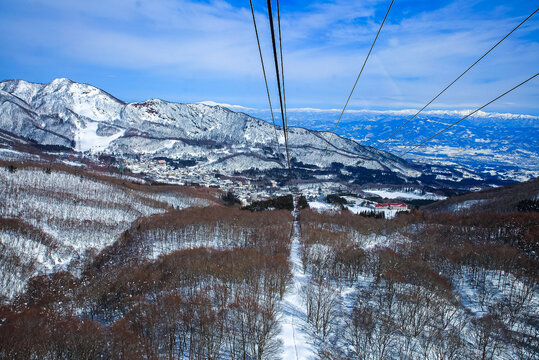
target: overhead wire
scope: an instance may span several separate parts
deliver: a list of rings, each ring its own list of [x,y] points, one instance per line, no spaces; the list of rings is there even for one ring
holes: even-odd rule
[[[465,116],[459,120],[440,131],[434,135],[425,140],[419,144],[400,154],[402,156],[412,151],[433,139],[434,138],[445,132],[459,123],[469,117],[491,104],[509,93],[528,82],[539,75],[537,72],[536,74],[505,92],[494,99]]]
[[[271,98],[268,85],[267,79],[264,62],[261,48],[254,11],[253,7],[252,0],[248,0],[250,1],[250,5],[252,16],[253,23],[256,36],[260,59],[264,78],[267,95],[269,104],[272,121],[274,130],[275,138],[277,144],[278,152],[278,156],[281,160],[281,153],[280,146],[277,133],[277,127],[276,127],[274,115],[272,107]]]
[[[274,55],[275,68],[277,81],[280,104],[281,109],[281,113],[283,124],[283,128],[285,144],[287,159],[288,168],[290,171],[290,159],[288,145],[286,124],[285,121],[283,102],[281,84],[279,72],[279,64],[276,46],[275,32],[274,25],[271,0],[267,0],[268,12],[269,21],[271,33],[273,51]]]
[[[536,13],[539,11],[539,8],[538,8],[500,40],[478,59],[453,81],[448,85],[432,99],[418,111],[409,119],[402,125],[376,148],[379,149],[405,126],[410,122],[426,108],[432,103],[463,76],[478,63],[500,44],[515,31]]]
[[[282,46],[281,30],[280,11],[279,0],[277,0],[276,3],[277,7],[278,23],[279,41],[280,57],[281,70],[282,86],[283,95],[284,115],[284,122],[286,129],[286,140],[288,140],[288,133],[289,135],[288,124],[286,98],[285,82],[284,71],[284,66]]]
[[[366,57],[359,73],[356,79],[351,91],[341,112],[337,122],[330,136],[328,143],[324,152],[327,151],[328,148],[333,136],[334,135],[339,124],[346,109],[354,91],[358,82],[367,62],[380,33],[389,13],[394,2],[394,0],[392,0],[389,6],[382,22],[374,39],[374,40]]]

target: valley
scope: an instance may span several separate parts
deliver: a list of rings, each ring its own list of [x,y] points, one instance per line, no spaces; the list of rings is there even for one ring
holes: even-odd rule
[[[539,181],[470,169],[466,166],[413,163],[342,137],[329,145],[329,133],[290,127],[291,170],[285,168],[283,148],[273,143],[270,123],[217,106],[168,103],[158,100],[127,104],[98,89],[61,78],[45,85],[14,81],[2,82],[0,125],[0,358],[174,359],[533,359],[539,351],[538,232]]]
[[[298,194],[280,201],[287,210],[253,211],[223,204],[219,190],[172,185],[140,184],[113,173],[105,174],[69,166],[2,163],[0,179],[3,191],[0,235],[2,240],[2,299],[0,331],[0,354],[6,358],[49,358],[57,355],[79,358],[165,358],[176,359],[201,358],[282,358],[327,359],[331,358],[386,359],[404,358],[431,359],[487,358],[506,359],[514,357],[533,358],[538,349],[537,222],[536,199],[539,189],[537,180],[508,187],[454,197],[390,219],[358,215],[339,207],[313,208]],[[446,212],[449,207],[465,212]],[[477,206],[463,206],[473,200]]]

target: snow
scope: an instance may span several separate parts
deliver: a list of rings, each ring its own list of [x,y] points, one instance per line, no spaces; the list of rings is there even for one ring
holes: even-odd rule
[[[78,167],[83,167],[84,165],[80,163],[75,162],[66,160],[62,160],[62,163],[66,164],[66,165]]]
[[[45,172],[39,168],[22,168],[11,174],[7,168],[0,168],[0,217],[22,220],[28,229],[34,229],[27,236],[25,232],[0,228],[0,248],[4,249],[0,257],[0,296],[11,298],[21,291],[29,277],[39,273],[51,273],[66,267],[74,259],[80,259],[88,249],[93,248],[98,251],[114,242],[122,232],[129,228],[137,218],[166,211],[167,205],[182,208],[193,206],[204,206],[208,204],[207,200],[189,197],[180,193],[147,193],[140,191],[129,191],[112,183],[90,179],[59,171]],[[12,258],[18,260],[13,263],[4,261]],[[157,203],[151,199],[160,201],[162,204]]]
[[[202,101],[197,104],[201,104],[214,107],[214,106],[218,106],[227,108],[236,111],[245,111],[254,110],[253,108],[245,107],[241,105],[235,105],[224,103],[220,103],[213,101]]]
[[[308,283],[309,276],[303,272],[303,268],[300,256],[299,231],[299,224],[297,218],[298,213],[294,211],[294,218],[293,233],[290,252],[290,260],[292,267],[292,282],[289,286],[281,302],[281,324],[282,330],[278,337],[282,341],[283,345],[282,360],[303,359],[313,359],[317,356],[315,350],[312,344],[313,342],[305,330],[306,308],[301,295],[301,288]]]
[[[411,116],[417,113],[418,109],[385,110],[357,109],[346,110],[348,114],[372,114],[381,115],[404,116]],[[539,119],[539,116],[524,114],[506,113],[490,112],[478,111],[471,117],[484,118],[522,119]],[[458,116],[460,117],[468,115],[472,110],[470,109],[466,110],[447,110],[436,109],[432,110],[427,110],[423,111],[423,115],[435,115]],[[338,113],[342,111],[341,109],[329,109],[311,108],[305,107],[307,108],[291,108],[287,109],[288,112],[303,113]]]
[[[318,212],[337,212],[338,210],[335,206],[330,204],[318,201],[311,201],[309,202],[308,203],[310,208]]]
[[[383,209],[385,216],[386,219],[391,219],[395,217],[399,211],[397,210],[395,210]]]
[[[450,210],[454,212],[456,212],[470,209],[471,208],[476,205],[478,205],[486,202],[488,200],[467,200],[460,203],[455,204],[451,205]]]
[[[374,211],[374,209],[373,207],[369,207],[356,204],[352,204],[354,205],[347,205],[346,208],[351,212],[355,214],[359,214],[361,213]]]
[[[0,159],[10,161],[18,161],[28,159],[32,159],[34,160],[39,159],[39,156],[31,154],[21,152],[9,149],[2,149],[4,148],[0,149]]]
[[[78,133],[78,137],[79,139],[78,144],[79,150],[84,152],[89,150],[96,151],[101,151],[105,149],[109,146],[111,142],[119,138],[125,134],[125,130],[120,131],[112,136],[101,136],[97,135],[99,123],[95,122],[88,122],[85,128],[81,128]]]
[[[395,199],[397,198],[402,199],[414,200],[418,199],[423,200],[441,200],[446,199],[446,197],[432,193],[427,193],[421,194],[414,192],[394,191],[388,190],[366,189],[362,191],[364,192],[376,195],[382,197],[382,198]]]

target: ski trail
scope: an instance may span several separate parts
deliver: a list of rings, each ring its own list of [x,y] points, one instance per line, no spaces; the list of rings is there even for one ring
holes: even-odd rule
[[[304,302],[301,296],[302,286],[308,282],[309,278],[303,271],[300,253],[298,211],[293,211],[294,219],[290,253],[290,261],[292,265],[292,282],[289,286],[281,302],[281,306],[280,313],[282,330],[278,338],[283,342],[283,348],[282,359],[287,360],[314,359],[316,355],[312,340],[300,324],[305,324],[306,314],[306,310]]]

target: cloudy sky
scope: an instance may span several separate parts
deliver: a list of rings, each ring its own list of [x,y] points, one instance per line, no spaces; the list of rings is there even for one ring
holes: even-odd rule
[[[268,107],[248,1],[128,0],[0,0],[0,79],[17,78],[44,83],[60,76],[97,86],[127,102],[156,98],[179,102],[197,102],[207,100],[261,109]],[[535,10],[537,3],[529,0],[460,0],[452,1],[396,0],[350,103],[350,109],[408,109],[422,106],[520,22]],[[281,0],[281,7],[287,99],[290,108],[342,108],[390,1],[369,0],[361,1],[333,0],[319,1]],[[539,12],[528,21],[432,105],[432,109],[462,110],[478,107],[539,71]],[[485,110],[539,115],[539,79],[537,78]],[[266,65],[272,65],[265,0],[253,0],[262,40]],[[270,71],[270,85],[275,93],[275,75]]]

